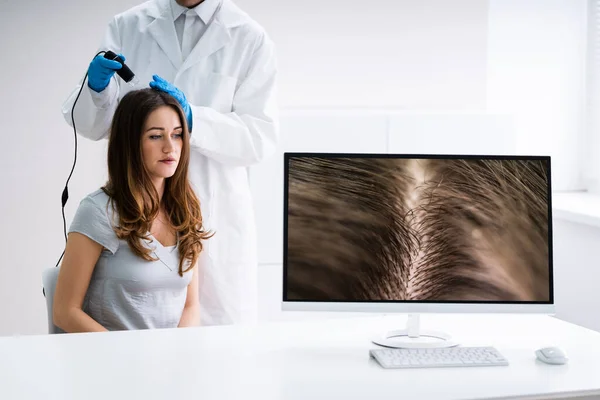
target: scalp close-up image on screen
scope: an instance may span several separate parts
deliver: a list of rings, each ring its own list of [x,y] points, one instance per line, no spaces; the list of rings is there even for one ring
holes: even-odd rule
[[[549,160],[543,157],[427,157],[341,156],[313,155],[289,157],[286,164],[285,278],[284,295],[288,301],[432,301],[548,302],[550,298],[551,266],[549,208],[550,169]]]

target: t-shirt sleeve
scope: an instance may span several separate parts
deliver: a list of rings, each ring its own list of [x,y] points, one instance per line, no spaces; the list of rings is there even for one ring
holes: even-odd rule
[[[69,229],[69,233],[76,232],[83,234],[106,248],[113,254],[117,251],[119,244],[118,238],[109,222],[107,211],[101,206],[96,203],[90,198],[86,197],[80,203]]]

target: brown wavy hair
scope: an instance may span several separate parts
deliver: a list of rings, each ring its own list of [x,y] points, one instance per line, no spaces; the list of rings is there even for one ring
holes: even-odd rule
[[[179,276],[193,268],[203,248],[202,240],[210,238],[214,233],[207,232],[203,229],[200,203],[188,180],[188,173],[190,153],[189,132],[185,115],[177,100],[166,93],[148,88],[129,92],[121,100],[115,112],[111,125],[108,149],[108,181],[102,190],[110,197],[113,209],[118,214],[118,222],[114,229],[119,238],[127,241],[134,254],[148,261],[157,261],[149,254],[153,251],[142,244],[142,240],[149,240],[151,224],[158,215],[161,202],[171,223],[180,238],[178,248],[180,255]],[[183,142],[178,166],[173,176],[165,180],[165,187],[162,199],[158,195],[143,161],[142,152],[142,132],[147,119],[153,111],[164,106],[170,107],[178,113],[183,129]],[[188,267],[184,269],[185,261],[189,262]]]
[[[286,295],[289,300],[316,301],[493,301],[546,302],[550,300],[551,261],[549,204],[550,174],[549,159],[411,159],[343,157],[310,157],[290,157],[289,164]]]

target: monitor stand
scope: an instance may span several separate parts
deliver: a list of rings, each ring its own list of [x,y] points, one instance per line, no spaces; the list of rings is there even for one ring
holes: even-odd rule
[[[458,343],[451,341],[451,336],[443,332],[429,331],[420,331],[420,318],[419,314],[408,314],[407,329],[401,330],[389,331],[384,336],[371,340],[376,344],[386,347],[399,348],[438,348],[453,347],[458,345]],[[438,339],[433,341],[429,340],[422,340],[423,338],[432,339]],[[404,340],[398,340],[397,337],[404,337]]]

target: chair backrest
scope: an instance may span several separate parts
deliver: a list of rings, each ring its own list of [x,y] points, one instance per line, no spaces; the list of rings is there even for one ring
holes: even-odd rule
[[[59,267],[50,267],[43,271],[42,279],[43,287],[43,291],[45,296],[47,308],[48,326],[48,332],[51,334],[66,333],[61,329],[53,324],[53,304],[55,289],[60,269]]]

